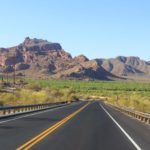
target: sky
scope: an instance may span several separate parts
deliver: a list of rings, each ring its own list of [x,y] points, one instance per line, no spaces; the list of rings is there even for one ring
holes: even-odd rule
[[[56,42],[60,43],[65,50],[75,56],[82,54],[86,55],[89,59],[98,58],[110,58],[118,56],[138,56],[143,59],[150,61],[150,0],[0,0],[0,47],[9,47],[17,45],[23,41],[25,37],[45,39],[52,42]]]

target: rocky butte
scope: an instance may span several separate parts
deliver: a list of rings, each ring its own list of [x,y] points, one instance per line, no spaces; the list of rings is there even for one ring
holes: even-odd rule
[[[25,73],[26,76],[34,78],[39,78],[68,79],[89,79],[108,80],[111,78],[116,78],[116,76],[112,74],[105,70],[97,60],[89,60],[86,56],[82,55],[73,58],[70,54],[65,51],[59,43],[54,43],[46,41],[48,40],[36,39],[37,38],[32,39],[28,37],[27,37],[22,43],[16,46],[8,48],[0,48],[0,63],[1,71],[10,73],[10,74],[15,70],[17,74]]]
[[[22,43],[16,46],[8,48],[0,48],[0,71],[4,73],[8,73],[11,75],[15,69],[17,75],[21,75],[24,74],[28,77],[45,79],[49,78],[56,79],[69,79],[94,80],[92,79],[101,80],[113,80],[120,79],[120,77],[125,76],[137,74],[142,75],[150,75],[150,63],[142,60],[136,57],[126,57],[120,56],[114,59],[99,59],[89,60],[86,56],[82,55],[77,56],[73,58],[70,54],[65,51],[59,43],[53,43],[46,40],[38,39],[34,38],[34,39],[27,37]]]

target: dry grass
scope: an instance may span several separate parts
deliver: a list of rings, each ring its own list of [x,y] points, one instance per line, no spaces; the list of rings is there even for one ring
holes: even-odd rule
[[[1,93],[0,96],[0,105],[25,105],[32,104],[47,103],[54,102],[69,101],[73,100],[75,98],[75,94],[74,91],[70,90],[64,90],[66,89],[61,90],[57,89],[44,88],[39,89],[39,87],[34,86],[34,89],[29,88],[25,88],[20,90],[17,90],[13,93]]]
[[[14,94],[10,93],[0,93],[0,105],[9,105],[30,104],[41,103],[50,102],[65,101],[69,101],[77,97],[84,99],[92,98],[96,99],[97,98],[103,98],[107,100],[109,102],[113,104],[131,108],[137,110],[145,112],[150,112],[150,83],[133,82],[113,81],[115,82],[107,81],[88,81],[62,80],[27,80],[28,84],[22,89],[21,90],[17,90]]]

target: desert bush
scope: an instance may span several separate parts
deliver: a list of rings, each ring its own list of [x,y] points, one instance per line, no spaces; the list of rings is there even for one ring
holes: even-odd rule
[[[42,86],[41,88],[40,84],[34,83],[30,83],[32,84],[28,84],[24,87],[27,89],[34,90],[34,91],[38,91],[42,90]]]

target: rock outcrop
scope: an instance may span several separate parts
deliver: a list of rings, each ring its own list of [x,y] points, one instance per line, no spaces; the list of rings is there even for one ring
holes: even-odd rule
[[[17,46],[9,48],[1,48],[0,51],[0,62],[1,70],[3,70],[3,72],[7,72],[10,73],[14,71],[14,69],[16,70],[17,74],[24,72],[27,76],[45,78],[58,78],[56,79],[62,78],[66,78],[73,79],[71,78],[80,79],[102,79],[106,80],[110,77],[114,77],[115,76],[108,72],[95,60],[89,60],[86,56],[82,55],[72,58],[71,54],[70,54],[63,50],[63,49],[59,43],[55,43],[49,42],[46,40],[39,39],[33,38],[35,39],[31,39],[29,37],[25,38],[24,42],[20,44]]]
[[[101,59],[89,60],[86,56],[82,55],[72,58],[71,54],[67,53],[62,47],[59,43],[53,43],[46,40],[38,39],[30,39],[28,36],[22,43],[16,46],[9,48],[0,48],[0,72],[8,73],[12,74],[11,73],[15,70],[17,74],[26,74],[26,76],[39,78],[72,79],[90,79],[105,80],[118,79],[118,77],[134,75],[145,76],[150,76],[150,62],[142,60],[138,57],[128,57],[120,56],[116,58],[112,59]]]

